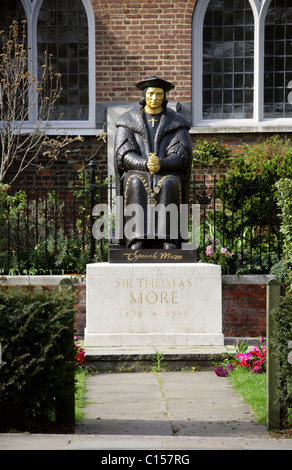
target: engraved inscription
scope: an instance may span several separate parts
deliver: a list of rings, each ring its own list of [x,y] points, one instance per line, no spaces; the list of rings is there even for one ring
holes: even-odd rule
[[[135,279],[116,279],[116,283],[115,288],[123,288],[127,289],[136,287],[149,289],[158,288],[177,288],[184,287],[188,288],[192,287],[192,282],[189,278],[185,280],[181,278],[166,279],[162,278],[152,278],[148,279],[144,278],[139,278]]]
[[[146,278],[142,277],[137,279],[119,278],[115,279],[115,288],[127,291],[129,306],[120,312],[120,317],[126,319],[138,319],[144,317],[146,313],[154,318],[163,318],[171,320],[176,320],[183,319],[188,317],[188,311],[183,309],[176,308],[182,301],[186,291],[192,287],[192,280],[187,278],[175,277],[171,278],[157,277]]]
[[[161,304],[165,303],[178,304],[178,292],[173,291],[170,293],[163,291],[159,292],[153,291],[151,291],[144,293],[141,291],[138,295],[134,295],[134,293],[130,291],[130,303],[133,304],[135,303],[142,304],[144,303],[152,305],[159,303]]]
[[[173,310],[171,311],[167,311],[167,317],[170,318],[174,319],[187,318],[188,316],[188,311],[186,310],[176,310],[178,311]]]
[[[129,311],[121,312],[120,314],[121,318],[133,318],[131,319],[137,318],[141,318],[142,314],[142,312],[140,311],[131,310]]]
[[[150,314],[153,317],[163,317],[167,319],[179,320],[184,318],[188,318],[189,314],[190,313],[186,310],[169,310],[171,311],[161,312],[159,313],[155,311],[151,311]],[[126,319],[139,319],[143,317],[145,317],[145,315],[149,315],[149,311],[148,313],[144,311],[138,310],[129,310],[125,311],[121,311],[120,313],[120,317]]]

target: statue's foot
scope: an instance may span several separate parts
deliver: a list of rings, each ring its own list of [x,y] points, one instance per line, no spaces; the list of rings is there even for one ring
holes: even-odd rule
[[[175,249],[177,248],[176,245],[170,242],[164,242],[163,247],[165,249]]]
[[[142,249],[143,247],[143,246],[142,242],[136,242],[131,245],[131,249],[136,250]]]

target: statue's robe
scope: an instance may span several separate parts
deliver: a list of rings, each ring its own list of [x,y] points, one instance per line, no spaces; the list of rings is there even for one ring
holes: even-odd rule
[[[160,204],[164,205],[175,204],[179,212],[180,204],[188,204],[189,183],[192,155],[189,131],[190,127],[186,119],[179,113],[169,108],[159,115],[151,115],[147,114],[139,108],[134,108],[121,116],[116,123],[117,128],[115,142],[115,163],[117,195],[123,196],[124,210],[131,204],[139,204],[144,210],[143,224],[137,224],[135,232],[119,242],[127,247],[138,240],[148,239],[145,247],[153,246],[160,247],[156,240],[171,241],[179,247],[181,242],[180,231],[178,229],[178,237],[174,240],[169,225],[163,227],[165,238],[161,240],[162,231],[159,220],[156,221],[154,232],[154,241],[149,240],[149,207],[156,207]],[[158,173],[151,174],[147,167],[147,161],[150,153],[155,153],[161,161],[161,167]],[[153,117],[155,119],[153,128],[150,121]],[[124,223],[129,219],[125,217]]]

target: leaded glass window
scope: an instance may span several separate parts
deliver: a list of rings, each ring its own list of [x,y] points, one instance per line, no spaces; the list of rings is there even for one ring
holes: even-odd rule
[[[25,11],[22,4],[20,0],[1,0],[0,9],[0,28],[7,32],[7,29],[12,23],[15,20],[19,22],[26,19]]]
[[[94,27],[94,12],[92,7],[91,0],[0,0],[0,29],[6,30],[11,23],[15,20],[27,29],[26,33],[27,43],[31,60],[28,60],[28,71],[34,79],[41,76],[43,70],[42,66],[46,63],[45,56],[50,57],[53,73],[61,74],[61,80],[63,89],[59,101],[54,107],[54,113],[50,115],[52,123],[52,130],[55,129],[54,121],[58,120],[57,128],[95,128],[95,89],[94,70],[95,58],[94,42],[95,38]],[[35,104],[35,96],[32,88],[27,97],[29,110],[28,117],[25,121],[24,128],[33,125],[38,119],[38,108],[40,103]],[[21,23],[23,19],[27,20],[25,26]]]
[[[253,13],[248,0],[210,0],[205,14],[203,28],[202,75],[202,86],[203,90],[202,105],[203,120],[222,119],[233,119],[252,118],[253,114],[254,57],[254,22]]]
[[[292,87],[292,11],[291,0],[271,0],[267,13],[265,21],[265,38],[264,87],[264,118],[292,118],[292,105],[289,97]]]
[[[44,51],[46,51],[51,58],[53,69],[62,75],[61,82],[63,89],[62,93],[57,105],[54,110],[54,119],[71,120],[81,121],[88,120],[89,112],[88,55],[88,25],[86,12],[81,0],[43,0],[39,14],[37,31],[38,53],[38,65],[40,73],[44,60]]]

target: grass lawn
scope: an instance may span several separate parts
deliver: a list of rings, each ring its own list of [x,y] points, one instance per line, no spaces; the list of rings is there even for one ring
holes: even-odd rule
[[[242,396],[244,401],[253,411],[261,424],[266,425],[267,419],[267,409],[266,405],[267,401],[266,384],[266,374],[265,372],[258,374],[253,373],[248,369],[241,367],[236,367],[229,375],[230,382],[235,392]]]
[[[83,413],[83,409],[85,405],[85,401],[86,383],[86,378],[88,374],[88,373],[87,369],[83,369],[80,367],[78,367],[75,372],[75,422],[77,423],[81,421],[82,419]]]

